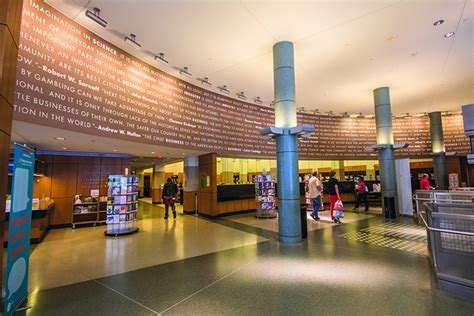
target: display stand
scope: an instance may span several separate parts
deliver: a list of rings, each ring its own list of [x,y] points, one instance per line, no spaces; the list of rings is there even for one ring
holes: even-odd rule
[[[108,190],[107,213],[106,224],[107,222],[107,230],[103,233],[107,236],[116,236],[132,234],[138,232],[138,228],[134,226],[134,224],[137,218],[138,196],[138,176],[110,175],[108,179]]]
[[[276,218],[277,214],[275,202],[275,183],[273,180],[271,175],[259,175],[254,177],[255,186],[256,208],[256,218]]]
[[[85,198],[81,197],[76,197],[73,206],[72,213],[72,217],[71,221],[73,230],[78,225],[93,224],[94,226],[98,223],[100,203],[96,198],[89,197]]]

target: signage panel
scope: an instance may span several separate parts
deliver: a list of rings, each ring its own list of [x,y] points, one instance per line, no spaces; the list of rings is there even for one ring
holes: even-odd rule
[[[29,258],[32,206],[33,180],[35,161],[35,154],[34,150],[16,144],[14,152],[14,162],[11,205],[8,233],[7,265],[6,274],[6,292],[5,305],[4,309],[7,315],[12,315],[16,309],[24,300],[27,296],[28,292],[28,280]]]

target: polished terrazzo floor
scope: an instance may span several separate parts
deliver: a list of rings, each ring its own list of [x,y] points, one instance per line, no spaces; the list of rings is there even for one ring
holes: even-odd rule
[[[474,303],[449,296],[436,289],[426,255],[343,237],[345,234],[364,232],[383,233],[384,225],[400,224],[414,227],[411,220],[403,219],[389,223],[379,216],[354,215],[354,220],[343,225],[325,225],[309,232],[307,241],[296,245],[284,245],[277,242],[277,235],[274,231],[231,218],[226,218],[210,221],[192,216],[179,216],[177,221],[164,222],[162,207],[143,205],[143,218],[140,223],[142,231],[136,235],[118,239],[108,239],[101,235],[105,227],[51,231],[47,239],[32,252],[32,258],[38,256],[36,263],[46,266],[30,277],[37,288],[30,286],[29,309],[27,314],[35,315],[298,315],[474,315]],[[82,270],[87,279],[76,276]],[[56,272],[58,281],[43,281],[55,277]]]

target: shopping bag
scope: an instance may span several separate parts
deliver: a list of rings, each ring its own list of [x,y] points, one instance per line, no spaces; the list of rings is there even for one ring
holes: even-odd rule
[[[342,211],[343,213],[344,209],[344,206],[342,201],[341,200],[337,200],[335,203],[334,209],[338,211]]]

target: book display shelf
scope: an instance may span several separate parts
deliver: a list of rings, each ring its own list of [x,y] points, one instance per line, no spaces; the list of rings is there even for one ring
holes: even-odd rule
[[[105,222],[105,209],[98,197],[84,197],[77,195],[74,200],[72,212],[72,217],[71,221],[73,230],[78,225],[85,225],[90,224],[94,225],[100,224]]]
[[[106,218],[107,228],[104,235],[111,236],[115,236],[131,234],[138,232],[138,228],[134,226],[136,219],[137,221],[138,201],[138,177],[133,175],[129,176],[121,175],[110,175],[108,178],[108,189],[107,212]]]
[[[255,187],[256,209],[256,218],[275,218],[277,215],[275,200],[275,183],[271,175],[258,175],[254,177]]]

